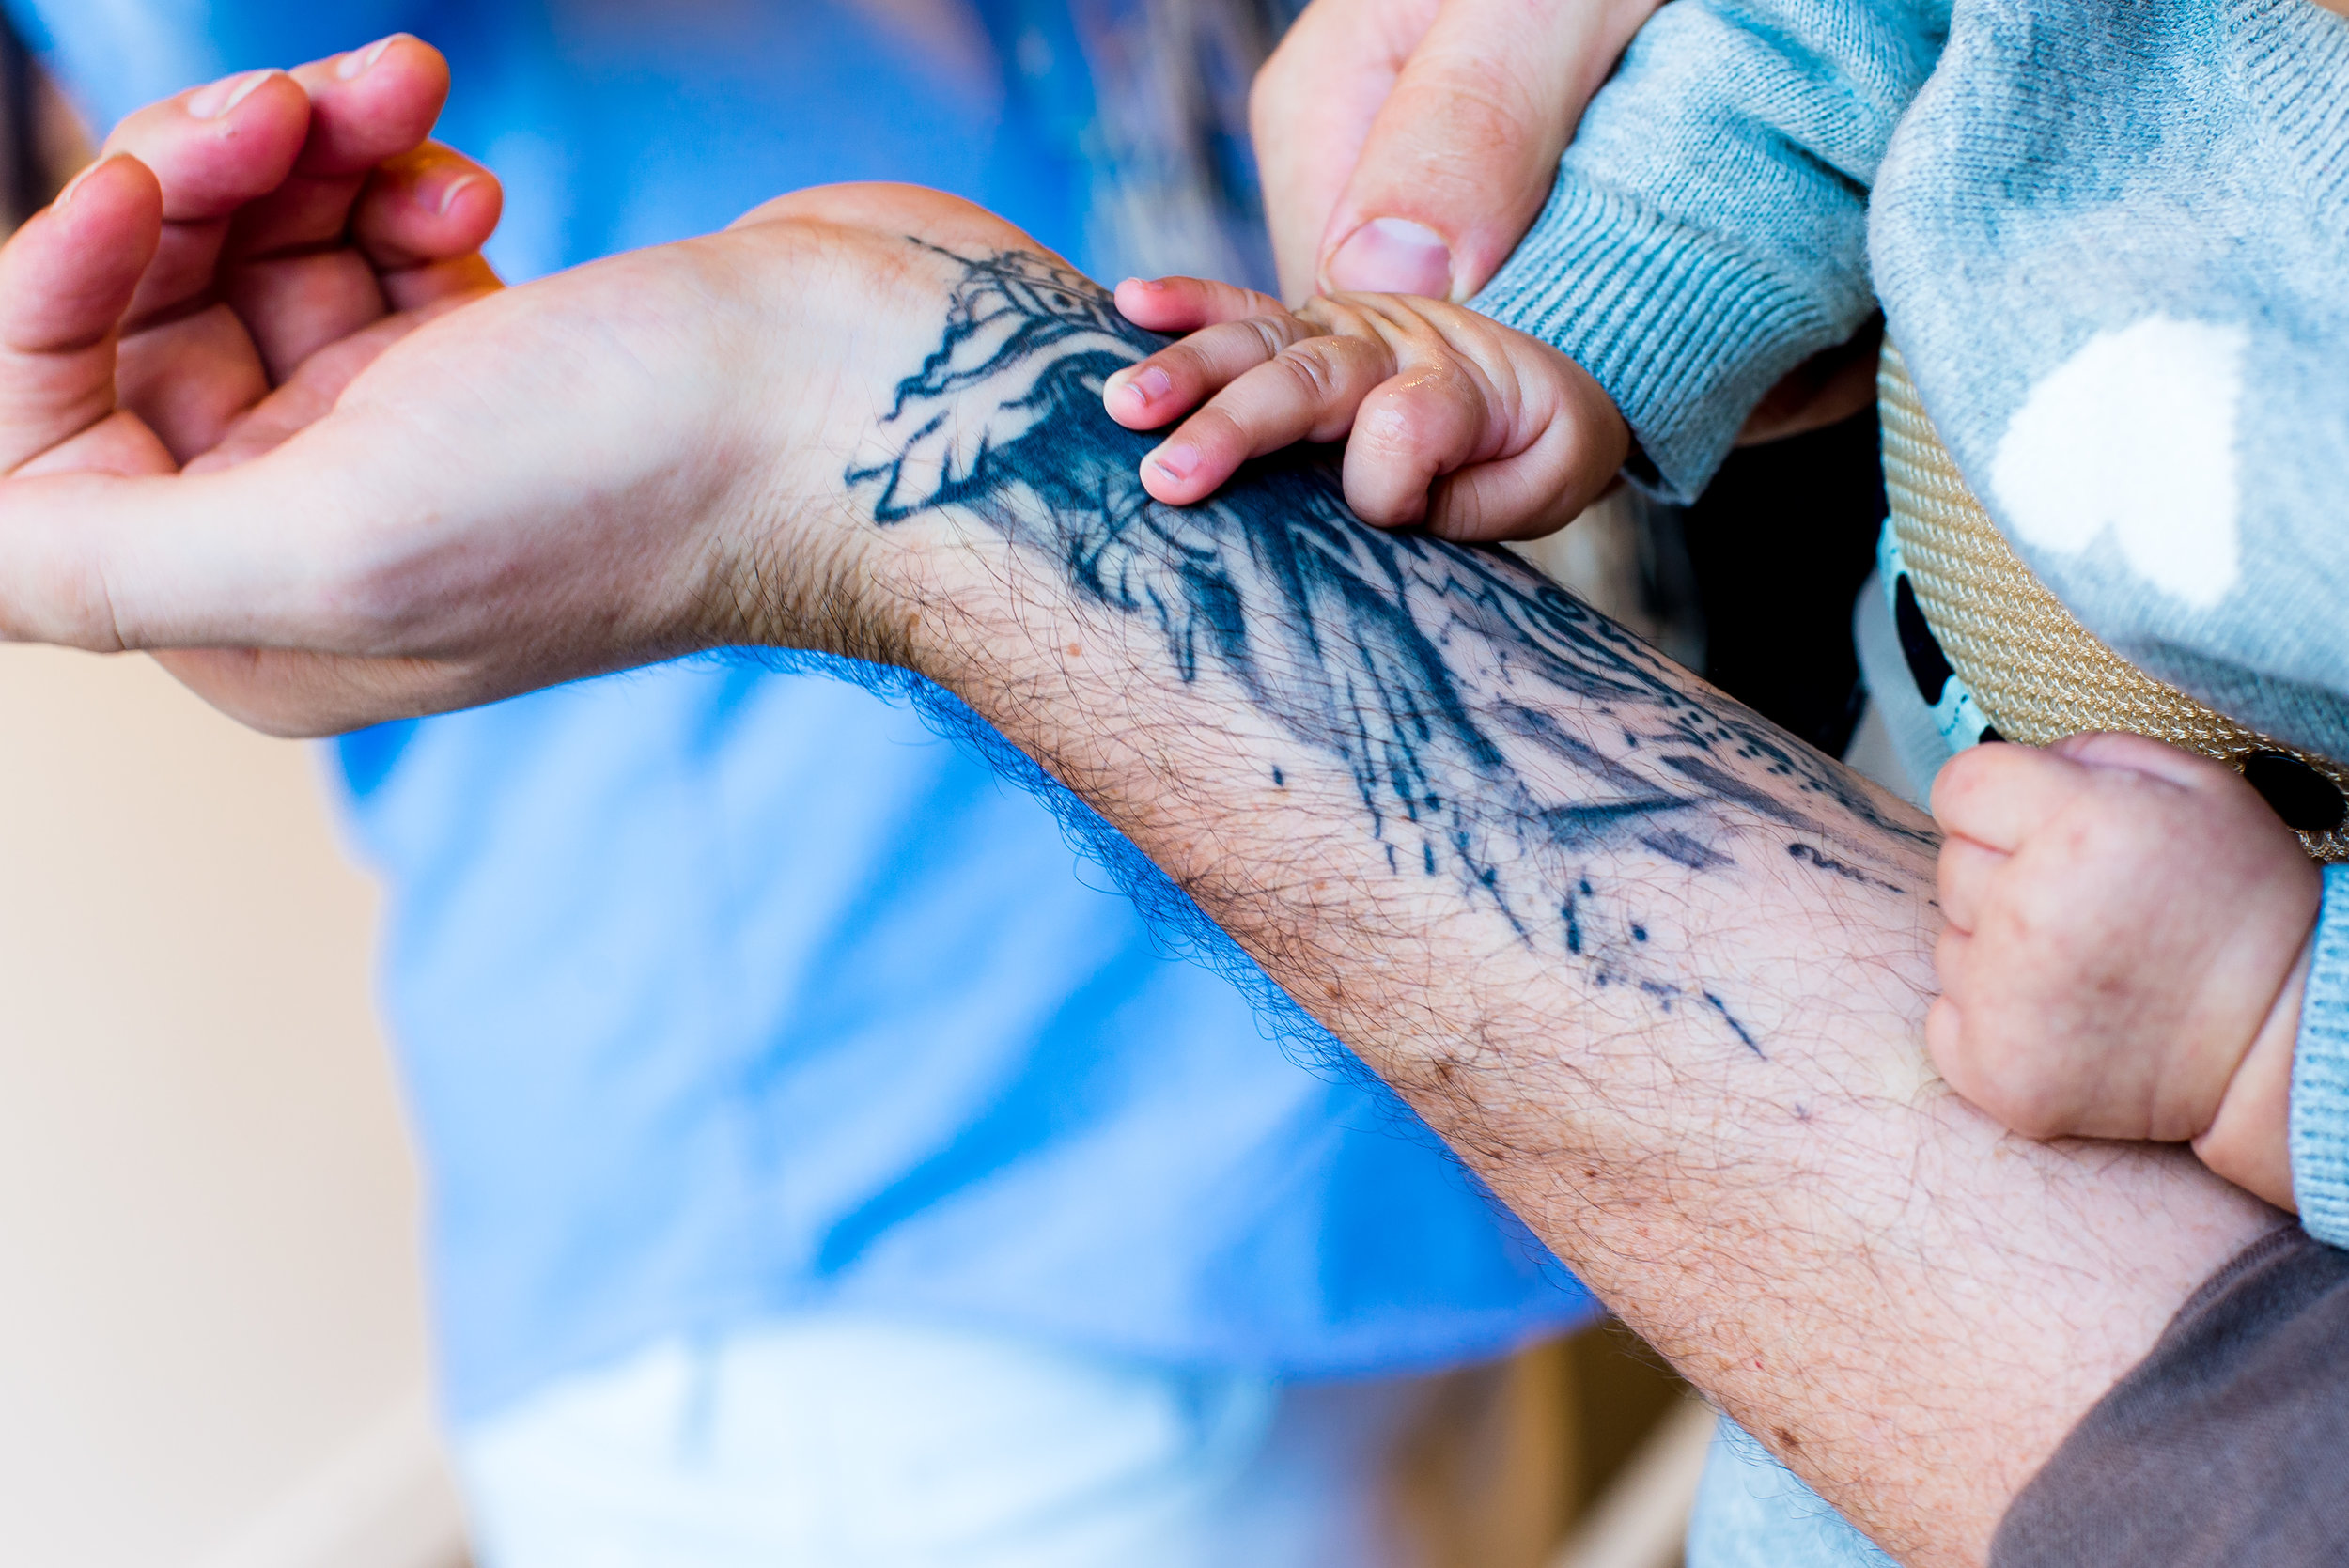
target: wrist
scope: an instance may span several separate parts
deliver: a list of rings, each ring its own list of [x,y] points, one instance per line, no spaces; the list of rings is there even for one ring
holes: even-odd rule
[[[2212,1172],[2281,1208],[2296,1212],[2290,1160],[2290,1094],[2302,1003],[2312,958],[2313,936],[2311,932],[2246,1053],[2234,1070],[2207,1127],[2192,1142],[2193,1151]]]
[[[942,502],[967,487],[988,458],[981,433],[989,427],[988,387],[957,385],[958,365],[934,359],[950,340],[959,252],[1002,252],[1020,236],[989,219],[972,236],[962,203],[888,188],[842,186],[777,199],[740,221],[719,241],[739,252],[739,267],[754,284],[739,337],[746,345],[711,415],[723,458],[710,466],[734,475],[721,500],[726,516],[711,607],[714,641],[802,648],[928,671],[921,607],[969,588],[957,579],[981,572],[988,530],[976,518]],[[940,229],[936,241],[908,235],[919,225]]]

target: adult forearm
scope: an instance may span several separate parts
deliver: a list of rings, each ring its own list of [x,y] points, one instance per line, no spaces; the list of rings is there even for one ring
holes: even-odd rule
[[[1089,284],[1019,253],[941,260],[941,339],[843,476],[872,537],[850,623],[958,691],[1130,835],[1305,1004],[1405,1094],[1579,1273],[1737,1416],[1890,1547],[1917,1561],[1977,1560],[2006,1498],[2210,1271],[2273,1219],[2181,1158],[2137,1147],[2038,1145],[2004,1139],[1933,1079],[1919,1047],[1935,930],[1930,829],[1912,813],[1749,714],[1509,558],[1364,529],[1310,465],[1260,472],[1207,505],[1177,511],[1152,504],[1134,477],[1145,445],[1100,413],[1099,379],[1144,346]],[[771,632],[804,641],[803,607]]]
[[[2007,1495],[2209,1270],[2273,1218],[2179,1158],[2126,1148],[2054,1149],[2003,1140],[1929,1079],[1918,1044],[1934,924],[1922,823],[1758,722],[1508,559],[1362,528],[1309,467],[1254,474],[1208,505],[1174,510],[1149,502],[1135,473],[1144,442],[1106,420],[1099,381],[1145,346],[1094,287],[1036,258],[1004,225],[935,194],[868,186],[804,194],[730,231],[489,296],[271,398],[248,460],[199,475],[125,477],[101,441],[137,419],[58,388],[38,355],[17,365],[14,430],[42,455],[0,488],[0,632],[97,648],[176,647],[182,676],[253,722],[311,733],[448,707],[747,637],[894,658],[939,675],[1100,807],[1377,1070],[1392,1079],[1562,1254],[1737,1415],[1890,1545],[1927,1561],[1975,1557]],[[54,342],[90,342],[73,245],[131,247],[156,190],[121,167],[7,249],[10,309]]]

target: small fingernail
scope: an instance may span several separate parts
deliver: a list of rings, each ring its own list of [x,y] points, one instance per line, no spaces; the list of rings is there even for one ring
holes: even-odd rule
[[[1361,225],[1331,256],[1327,269],[1329,283],[1337,291],[1404,293],[1448,299],[1451,291],[1451,255],[1443,239],[1427,226],[1403,218],[1376,218]]]
[[[418,201],[438,216],[446,216],[459,196],[468,189],[480,183],[482,178],[476,174],[465,174],[456,178],[428,182],[418,191]]]
[[[335,73],[339,80],[348,81],[355,79],[374,67],[399,35],[395,34],[381,39],[362,50],[350,52],[341,56],[336,65]]]
[[[1126,389],[1131,391],[1140,401],[1145,405],[1165,396],[1172,389],[1171,378],[1163,369],[1156,365],[1146,365],[1130,375],[1126,383]]]
[[[281,73],[272,69],[249,72],[209,85],[188,101],[187,109],[192,117],[206,120],[220,118],[231,112],[269,80]]]
[[[1187,479],[1198,468],[1199,455],[1193,447],[1186,443],[1177,443],[1161,447],[1152,454],[1149,462],[1169,478],[1178,481]]]

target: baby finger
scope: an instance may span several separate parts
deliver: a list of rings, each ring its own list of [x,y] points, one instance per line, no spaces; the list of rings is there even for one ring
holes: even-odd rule
[[[1131,429],[1156,429],[1187,412],[1248,372],[1268,363],[1289,347],[1319,334],[1319,329],[1283,311],[1209,326],[1104,379],[1104,407],[1116,422]]]
[[[1346,431],[1364,397],[1394,370],[1391,354],[1382,343],[1365,338],[1328,336],[1297,343],[1233,380],[1142,462],[1143,485],[1156,499],[1182,505],[1206,497],[1246,460],[1306,441],[1332,441]]]
[[[1385,528],[1419,523],[1427,514],[1430,487],[1438,476],[1491,456],[1489,408],[1482,386],[1456,362],[1437,359],[1387,381],[1362,401],[1343,463],[1346,500],[1363,520]]]
[[[1992,878],[2010,860],[2010,856],[1967,838],[1952,836],[1944,841],[1937,868],[1938,900],[1949,927],[1968,933],[1978,930],[1982,912],[1990,893]]]
[[[1159,333],[1190,333],[1215,324],[1253,317],[1283,314],[1283,305],[1267,294],[1213,280],[1178,275],[1154,279],[1128,278],[1117,286],[1113,297],[1121,313],[1138,325]]]

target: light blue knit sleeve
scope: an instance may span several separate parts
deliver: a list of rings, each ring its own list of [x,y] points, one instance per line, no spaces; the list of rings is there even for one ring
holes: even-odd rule
[[[2349,1247],[2349,865],[2334,864],[2326,868],[2323,901],[2304,997],[2292,1083],[2289,1126],[2291,1169],[2295,1198],[2304,1228],[2317,1239],[2336,1247]]]
[[[1746,415],[1778,379],[1812,354],[1847,340],[1875,308],[1865,256],[1868,191],[1896,123],[1932,71],[1947,35],[1949,0],[1672,0],[1641,32],[1583,120],[1543,215],[1476,303],[1479,310],[1553,343],[1591,372],[1622,409],[1644,454],[1630,476],[1674,499],[1692,499],[1723,458]]]

